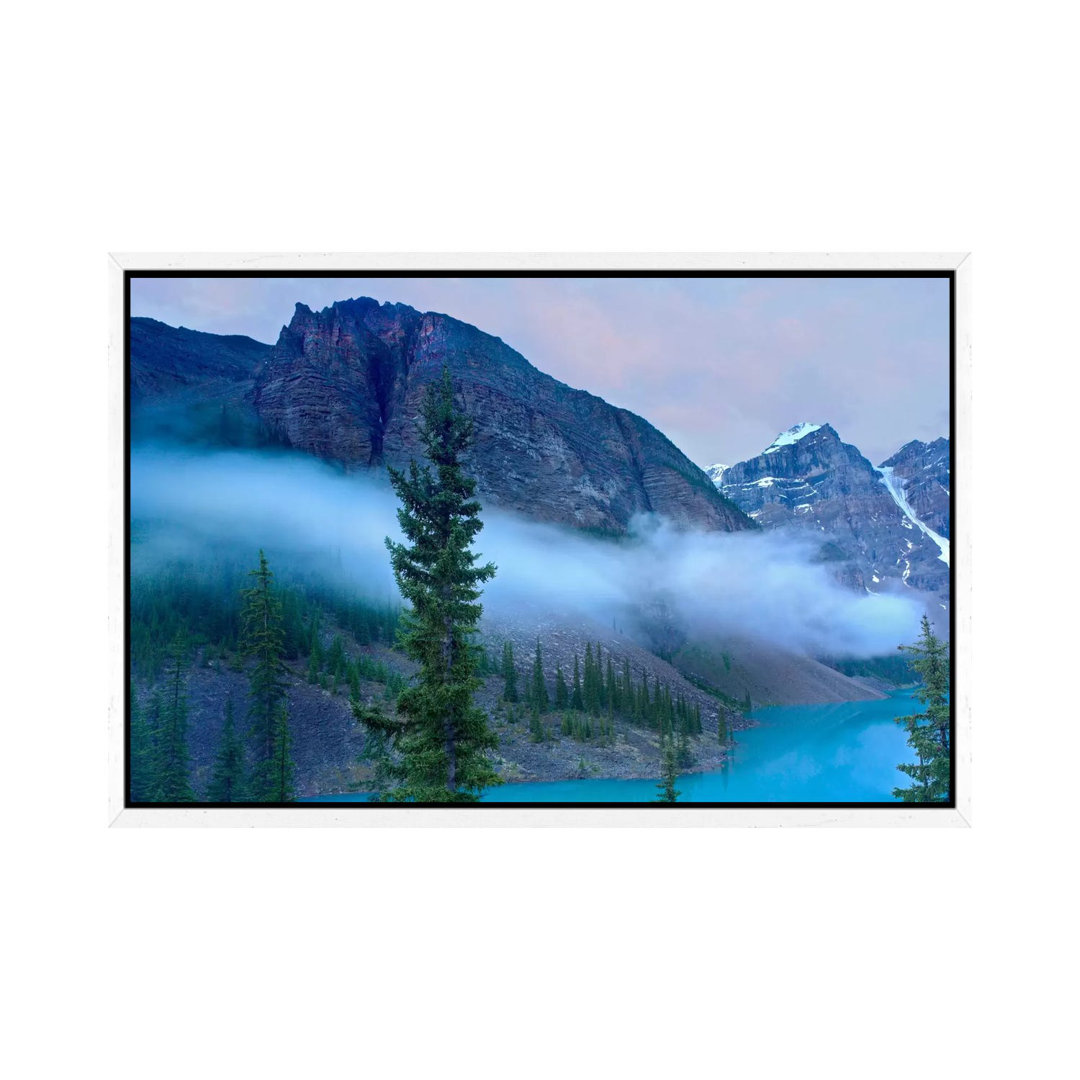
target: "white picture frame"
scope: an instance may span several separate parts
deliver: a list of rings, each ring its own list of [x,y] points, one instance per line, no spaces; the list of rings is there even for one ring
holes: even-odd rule
[[[778,254],[560,254],[556,253],[308,254],[120,254],[109,255],[109,334],[107,367],[110,435],[109,660],[110,693],[108,726],[109,820],[111,827],[599,827],[968,827],[972,821],[971,602],[971,254]],[[243,807],[135,808],[125,806],[125,717],[127,694],[125,635],[125,413],[125,272],[145,270],[330,271],[415,271],[450,270],[631,270],[816,271],[905,270],[950,271],[954,274],[952,467],[954,472],[953,564],[954,658],[955,806],[744,808],[673,806],[662,809],[594,806],[544,809],[507,804],[453,808],[365,805],[362,810],[334,804],[276,808]]]

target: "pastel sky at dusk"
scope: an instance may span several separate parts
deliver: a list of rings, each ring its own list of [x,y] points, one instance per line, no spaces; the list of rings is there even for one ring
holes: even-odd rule
[[[412,278],[133,278],[131,314],[212,333],[243,334],[273,343],[299,300],[316,310],[344,298],[367,296],[451,315],[499,337],[547,374],[646,417],[698,464],[731,463],[759,454],[779,432],[801,421],[830,424],[876,464],[913,438],[929,440],[949,433],[949,303],[947,278]]]

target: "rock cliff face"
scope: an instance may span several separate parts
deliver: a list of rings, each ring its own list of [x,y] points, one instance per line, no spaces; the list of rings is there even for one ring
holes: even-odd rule
[[[948,540],[936,539],[905,500],[903,481],[893,465],[875,468],[855,447],[843,442],[830,424],[816,425],[803,423],[780,435],[769,448],[753,459],[719,469],[719,485],[723,493],[763,527],[804,531],[820,537],[819,558],[834,565],[836,577],[852,587],[875,592],[898,585],[924,590],[947,601],[949,590]]]
[[[704,474],[643,418],[544,375],[499,339],[450,317],[363,298],[339,302],[317,313],[298,303],[292,320],[256,371],[252,403],[261,423],[278,440],[297,449],[353,467],[402,466],[423,458],[415,424],[426,387],[448,365],[461,406],[476,422],[476,440],[468,461],[482,501],[547,521],[613,533],[624,533],[634,514],[656,511],[681,524],[728,531],[754,527],[740,510],[717,492]]]
[[[894,455],[880,464],[884,468],[891,468],[894,476],[901,481],[905,498],[919,519],[944,538],[950,538],[950,520],[951,462],[950,443],[948,439],[939,438],[929,443],[914,440],[906,444]]]

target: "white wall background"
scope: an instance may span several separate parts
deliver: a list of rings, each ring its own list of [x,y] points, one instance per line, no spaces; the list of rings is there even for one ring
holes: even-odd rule
[[[455,3],[253,5],[25,4],[7,17],[4,258],[5,668],[3,763],[9,1052],[24,1077],[442,1076],[613,1076],[864,1077],[1062,1075],[1075,959],[1073,801],[1077,710],[1068,676],[1076,647],[1072,484],[1076,348],[1075,67],[1065,5],[1034,0],[1022,8],[970,3],[547,4]],[[107,251],[591,250],[596,251],[975,251],[975,829],[964,831],[108,831],[105,826],[106,256]]]

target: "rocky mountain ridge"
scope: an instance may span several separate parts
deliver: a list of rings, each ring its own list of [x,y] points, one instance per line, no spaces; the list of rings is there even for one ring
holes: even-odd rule
[[[134,317],[130,320],[131,359],[129,385],[132,403],[139,406],[150,400],[171,396],[197,385],[205,390],[229,388],[252,380],[257,366],[270,352],[271,346],[240,335],[217,335],[168,325],[152,318]]]
[[[186,338],[192,331],[172,331],[178,341],[197,347],[186,383],[168,379],[178,350],[160,324],[132,335],[132,377],[155,392],[133,395],[133,410],[142,403],[164,431],[195,430],[202,441],[287,447],[353,468],[401,467],[422,456],[416,423],[426,386],[448,365],[461,407],[474,419],[476,438],[466,464],[477,479],[480,500],[539,520],[618,535],[626,532],[636,514],[658,513],[681,525],[733,532],[755,527],[666,437],[643,418],[542,373],[500,339],[446,315],[360,298],[338,302],[317,313],[301,303],[273,346]],[[171,404],[181,408],[182,422],[167,412]],[[162,376],[155,384],[149,376],[160,369]]]
[[[942,437],[928,443],[914,440],[906,444],[896,453],[881,463],[881,468],[891,469],[893,475],[901,481],[905,498],[913,511],[921,521],[945,539],[949,539],[951,534],[950,507],[951,477],[950,441]]]
[[[938,533],[930,522],[921,518],[911,495],[936,523],[948,526],[948,439],[939,439],[930,444],[912,442],[877,468],[855,447],[842,441],[832,425],[803,423],[783,433],[757,457],[729,466],[710,466],[705,470],[722,492],[764,528],[787,529],[819,537],[819,559],[832,564],[836,578],[853,587],[874,593],[898,586],[923,590],[947,605],[949,594],[949,558],[947,533]]]

